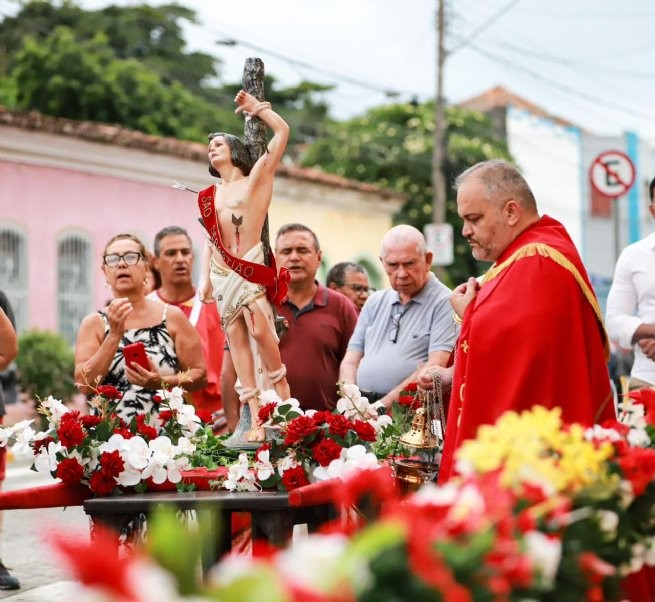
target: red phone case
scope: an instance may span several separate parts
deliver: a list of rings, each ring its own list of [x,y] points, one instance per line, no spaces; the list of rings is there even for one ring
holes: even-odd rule
[[[137,342],[126,345],[123,349],[123,353],[127,366],[131,368],[134,363],[138,364],[148,371],[149,369],[149,364],[144,345],[142,342]]]

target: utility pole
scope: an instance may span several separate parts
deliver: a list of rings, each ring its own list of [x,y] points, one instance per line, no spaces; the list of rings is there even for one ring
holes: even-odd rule
[[[434,145],[432,165],[433,171],[433,186],[432,221],[436,224],[444,223],[446,219],[446,181],[444,173],[445,153],[445,134],[446,130],[445,115],[445,100],[443,92],[443,75],[446,51],[445,50],[445,0],[438,0],[437,21],[437,80],[435,108],[435,118]]]

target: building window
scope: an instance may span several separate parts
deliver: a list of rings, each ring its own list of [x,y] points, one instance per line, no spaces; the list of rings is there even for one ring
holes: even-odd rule
[[[84,316],[90,312],[92,303],[91,278],[90,244],[79,236],[71,235],[61,239],[58,245],[58,330],[70,344],[74,344],[80,323]]]
[[[16,328],[19,333],[27,328],[28,307],[27,280],[27,261],[24,236],[15,230],[9,229],[0,229],[0,289],[4,291],[8,298],[13,310],[16,321]]]

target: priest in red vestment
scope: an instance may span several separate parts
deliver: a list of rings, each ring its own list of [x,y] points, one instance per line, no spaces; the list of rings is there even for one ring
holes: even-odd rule
[[[494,263],[479,282],[472,278],[454,291],[451,300],[456,313],[463,318],[456,350],[445,438],[439,481],[444,483],[455,471],[454,453],[464,440],[475,438],[479,425],[493,423],[508,409],[519,412],[537,405],[562,408],[562,420],[590,425],[616,416],[607,365],[609,347],[599,306],[578,252],[562,224],[547,216],[539,217],[534,197],[527,183],[515,167],[503,161],[494,160],[475,165],[457,178],[457,209],[464,223],[462,233],[467,238],[476,259]],[[451,380],[451,374],[443,373],[445,383]],[[431,381],[431,375],[425,375],[425,383]]]

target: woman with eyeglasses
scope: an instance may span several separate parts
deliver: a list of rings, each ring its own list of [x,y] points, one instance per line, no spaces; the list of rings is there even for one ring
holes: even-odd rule
[[[81,391],[90,395],[100,384],[113,385],[123,394],[120,404],[120,416],[128,421],[136,414],[152,412],[155,405],[153,399],[157,390],[179,386],[190,391],[206,386],[206,370],[199,335],[180,309],[145,297],[149,290],[147,253],[143,243],[132,234],[119,234],[111,239],[104,249],[102,270],[114,297],[104,309],[84,317],[78,333],[75,357],[75,378]],[[128,368],[123,355],[123,347],[136,341],[144,344],[149,365],[147,369],[134,362]]]

